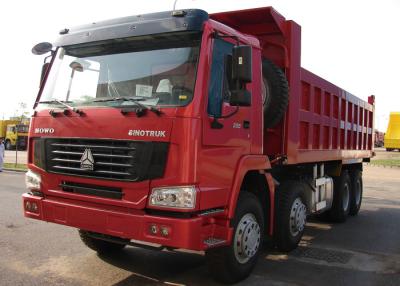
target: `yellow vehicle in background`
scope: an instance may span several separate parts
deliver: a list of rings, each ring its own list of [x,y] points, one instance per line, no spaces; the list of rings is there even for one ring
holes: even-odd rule
[[[386,151],[392,151],[396,149],[400,151],[400,112],[391,112],[390,115],[388,127],[384,140],[384,146],[386,149]]]
[[[29,129],[29,125],[23,124],[18,120],[0,120],[0,138],[4,138],[5,149],[10,150],[16,148],[19,150],[26,150],[27,146],[27,138]]]

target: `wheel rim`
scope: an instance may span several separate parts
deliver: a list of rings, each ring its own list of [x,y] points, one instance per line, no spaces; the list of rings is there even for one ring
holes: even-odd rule
[[[345,184],[344,188],[343,189],[343,210],[346,212],[347,211],[349,207],[349,203],[350,191],[348,184]]]
[[[260,244],[261,236],[261,232],[260,227],[254,215],[249,213],[242,217],[237,226],[234,239],[234,253],[236,258],[239,263],[243,264],[247,262],[256,254]]]
[[[303,203],[300,198],[296,198],[293,203],[291,208],[290,217],[290,232],[292,236],[296,236],[301,232],[303,231],[306,223],[306,216],[307,212],[306,207]]]
[[[263,77],[263,82],[264,88],[263,93],[264,91],[265,96],[263,100],[263,106],[268,106],[270,104],[271,100],[271,90],[269,82]]]
[[[361,201],[361,185],[360,180],[357,180],[355,191],[355,201],[357,206],[360,205]]]

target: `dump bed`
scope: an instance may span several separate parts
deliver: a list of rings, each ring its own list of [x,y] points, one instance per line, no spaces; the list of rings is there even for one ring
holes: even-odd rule
[[[333,160],[350,161],[372,157],[374,97],[368,99],[369,103],[364,101],[301,67],[301,27],[293,21],[287,20],[271,7],[230,12],[225,12],[211,15],[212,19],[221,22],[246,34],[252,35],[258,38],[264,57],[269,59],[284,70],[289,83],[289,105],[285,117],[279,125],[272,129],[264,130],[264,152],[272,158],[285,160],[286,164],[292,164]]]
[[[373,105],[360,99],[340,88],[304,69],[301,69],[301,81],[300,92],[292,94],[285,126],[284,133],[286,152],[288,156],[288,162],[309,162],[335,160],[343,160],[359,158],[368,158],[372,156],[373,136]],[[370,97],[369,101],[373,103],[374,98]]]

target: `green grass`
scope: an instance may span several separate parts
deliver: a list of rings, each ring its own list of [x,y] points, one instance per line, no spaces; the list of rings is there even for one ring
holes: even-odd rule
[[[4,163],[4,168],[7,169],[23,170],[27,171],[27,166],[26,164],[22,164],[8,163]]]
[[[400,159],[378,159],[376,160],[371,160],[371,162],[370,163],[374,165],[388,166],[391,167],[400,167]]]

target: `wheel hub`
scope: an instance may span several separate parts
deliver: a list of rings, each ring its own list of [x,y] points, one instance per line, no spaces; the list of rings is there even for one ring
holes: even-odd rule
[[[239,263],[244,264],[254,256],[259,248],[261,236],[261,232],[260,227],[254,215],[249,213],[242,217],[242,218],[238,224],[235,234],[234,241],[234,253],[236,258]]]
[[[301,232],[303,231],[306,223],[306,219],[307,211],[306,207],[302,202],[300,198],[296,198],[292,205],[290,216],[290,231],[292,235],[292,236],[296,236]]]

